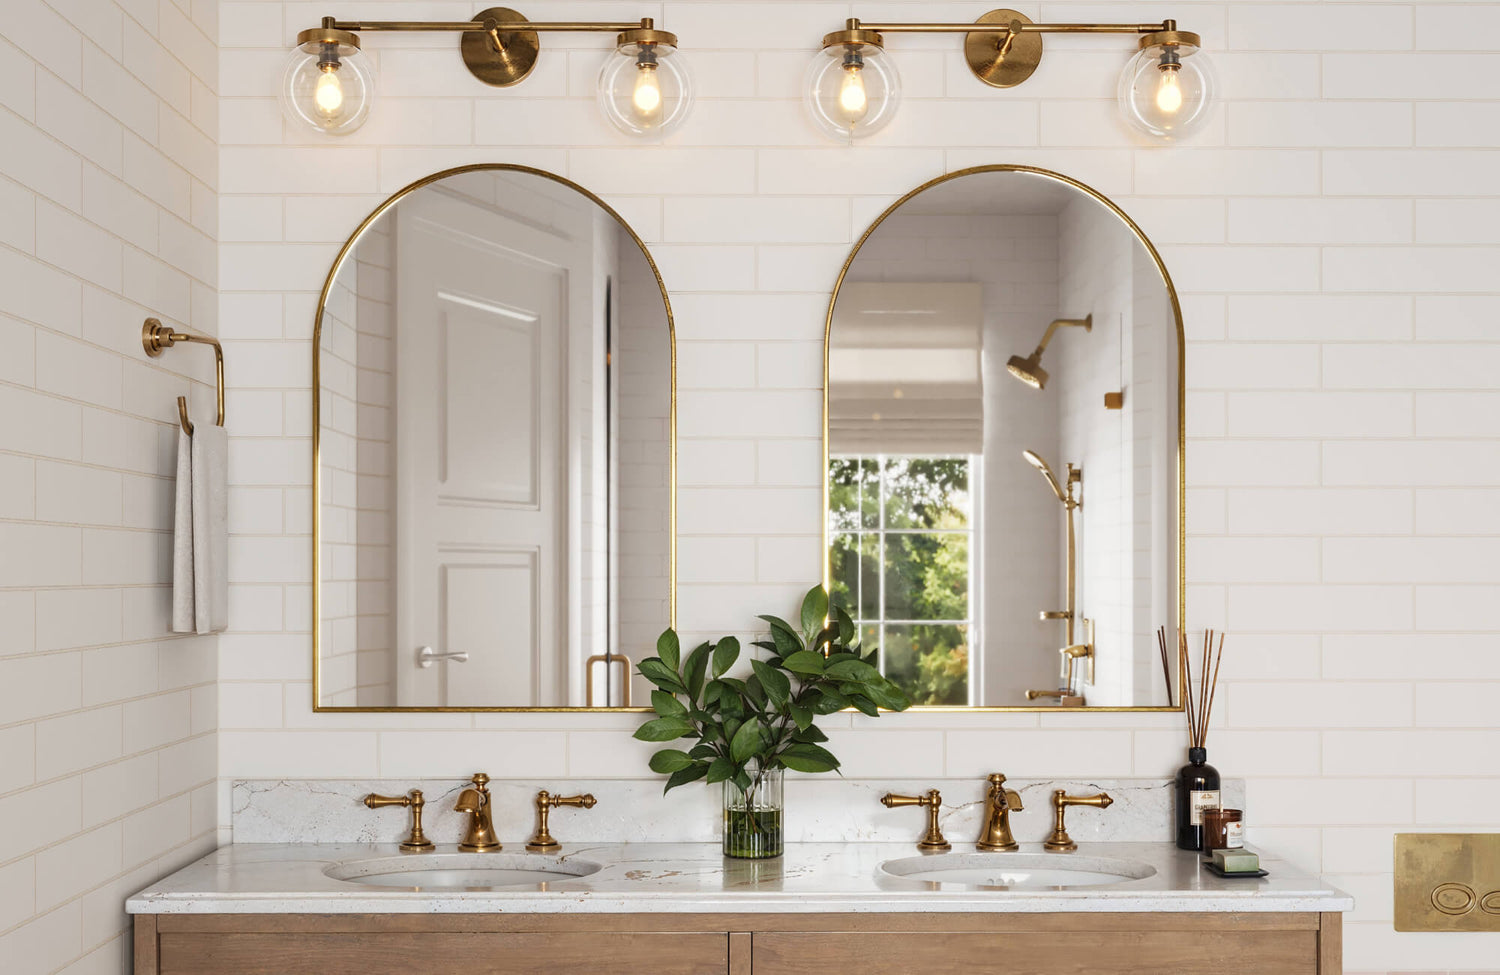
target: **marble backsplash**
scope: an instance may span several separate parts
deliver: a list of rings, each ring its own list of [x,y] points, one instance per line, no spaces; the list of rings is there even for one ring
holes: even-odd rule
[[[452,779],[404,780],[258,779],[232,783],[232,838],[234,843],[387,843],[404,838],[411,814],[403,807],[368,810],[361,801],[370,792],[397,796],[415,787],[424,790],[424,826],[428,837],[441,846],[459,841],[466,816],[452,809],[466,782]],[[519,844],[532,834],[535,823],[533,799],[540,788],[563,794],[591,792],[599,802],[592,810],[554,809],[550,829],[562,842],[717,842],[721,825],[721,789],[696,783],[663,795],[659,782],[632,780],[499,780],[490,782],[496,831],[503,842]],[[925,811],[919,808],[887,809],[877,801],[886,792],[914,794],[938,787],[943,795],[941,826],[954,846],[972,842],[978,834],[987,783],[981,779],[864,779],[790,777],[786,785],[786,839],[791,842],[915,842],[925,826]],[[1024,809],[1011,813],[1012,830],[1020,842],[1041,842],[1051,830],[1051,792],[1058,787],[1078,796],[1105,790],[1115,801],[1109,809],[1073,808],[1068,813],[1069,833],[1079,842],[1173,841],[1173,783],[1158,779],[1010,779],[1006,785],[1022,794]],[[1244,809],[1244,781],[1224,780],[1224,805]],[[1246,810],[1246,823],[1253,826],[1253,810]]]

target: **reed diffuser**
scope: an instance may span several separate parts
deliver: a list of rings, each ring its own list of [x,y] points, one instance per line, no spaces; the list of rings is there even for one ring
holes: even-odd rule
[[[1218,770],[1207,764],[1206,746],[1224,646],[1224,634],[1206,630],[1199,654],[1195,688],[1194,654],[1190,652],[1187,635],[1179,634],[1178,659],[1183,682],[1182,695],[1189,739],[1188,763],[1177,772],[1175,799],[1176,842],[1179,849],[1202,850],[1204,837],[1203,810],[1222,808],[1221,780]],[[1165,627],[1158,630],[1159,649],[1165,662],[1167,656]]]

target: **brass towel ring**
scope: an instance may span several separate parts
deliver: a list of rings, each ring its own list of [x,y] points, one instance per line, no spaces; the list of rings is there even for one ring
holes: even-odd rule
[[[179,342],[191,342],[211,345],[215,354],[217,405],[216,425],[222,427],[224,423],[225,409],[225,388],[223,355],[221,343],[214,338],[186,333],[175,332],[155,317],[146,319],[142,327],[142,344],[147,355],[154,358],[160,356],[164,349],[172,346]],[[177,401],[180,423],[184,432],[191,435],[194,428],[188,416],[186,397],[178,396]]]

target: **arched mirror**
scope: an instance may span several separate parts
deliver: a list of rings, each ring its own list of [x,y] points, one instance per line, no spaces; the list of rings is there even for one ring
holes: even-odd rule
[[[1170,708],[1177,683],[1177,635],[1183,622],[1183,344],[1179,303],[1161,258],[1136,225],[1107,198],[1067,176],[1028,167],[990,166],[953,173],[909,193],[880,216],[850,254],[829,308],[826,342],[826,553],[830,591],[861,625],[866,646],[879,646],[882,669],[922,707],[987,708]]]
[[[322,710],[482,710],[598,708],[636,705],[631,671],[674,617],[674,348],[670,307],[658,271],[637,235],[601,200],[562,177],[523,167],[481,164],[436,174],[397,192],[362,223],[337,256],[321,296],[314,336],[315,709]]]

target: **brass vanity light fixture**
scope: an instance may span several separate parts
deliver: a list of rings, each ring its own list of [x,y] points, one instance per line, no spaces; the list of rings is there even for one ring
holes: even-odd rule
[[[1086,332],[1092,332],[1092,318],[1091,314],[1082,319],[1055,319],[1048,326],[1039,344],[1028,357],[1011,356],[1007,363],[1007,369],[1011,375],[1031,387],[1038,390],[1044,389],[1050,374],[1041,368],[1040,361],[1055,333],[1060,327],[1081,327]]]
[[[1054,828],[1043,845],[1045,850],[1053,852],[1068,852],[1077,850],[1077,845],[1068,834],[1065,823],[1066,809],[1071,806],[1087,806],[1103,809],[1111,805],[1114,801],[1107,793],[1101,792],[1091,796],[1069,796],[1062,788],[1053,791],[1051,800],[1054,813]]]
[[[562,806],[590,809],[596,805],[595,797],[588,793],[566,797],[553,794],[545,790],[540,790],[536,796],[535,803],[537,818],[537,832],[525,845],[526,851],[543,853],[557,851],[561,845],[551,834],[549,828],[549,815],[551,809]]]
[[[1189,134],[1206,120],[1214,90],[1213,72],[1197,34],[1178,30],[1174,19],[1150,24],[1100,23],[1035,23],[1017,10],[1001,8],[986,13],[973,23],[868,23],[850,17],[844,29],[826,35],[806,77],[805,92],[809,111],[817,125],[835,138],[852,139],[872,134],[891,120],[900,97],[899,75],[884,48],[884,33],[964,33],[964,56],[973,75],[991,87],[1010,88],[1025,82],[1036,70],[1043,54],[1043,33],[1139,34],[1139,49],[1120,76],[1117,92],[1121,113],[1132,126],[1156,139],[1171,140]]]
[[[367,118],[375,89],[375,75],[361,49],[360,34],[367,32],[461,32],[460,53],[471,74],[489,86],[508,87],[522,82],[535,67],[540,47],[539,32],[604,32],[617,34],[615,46],[599,73],[597,84],[600,109],[614,125],[630,135],[662,135],[680,125],[691,109],[692,87],[688,66],[677,51],[677,35],[656,28],[651,17],[635,22],[533,22],[512,8],[494,7],[479,12],[471,21],[344,21],[326,16],[319,27],[301,31],[284,69],[281,96],[283,109],[289,119],[327,134],[347,134],[358,128]]]
[[[927,825],[923,835],[916,844],[918,849],[927,852],[937,852],[951,850],[951,845],[942,834],[939,822],[941,807],[941,795],[939,790],[934,789],[921,796],[910,796],[887,793],[879,801],[888,808],[911,806],[925,807],[927,811]]]
[[[372,793],[364,797],[363,803],[369,808],[374,809],[392,806],[409,807],[412,813],[411,828],[408,838],[400,844],[399,849],[404,852],[427,852],[435,849],[434,844],[426,838],[423,830],[422,817],[425,802],[422,790],[412,789],[407,796],[384,796]]]

